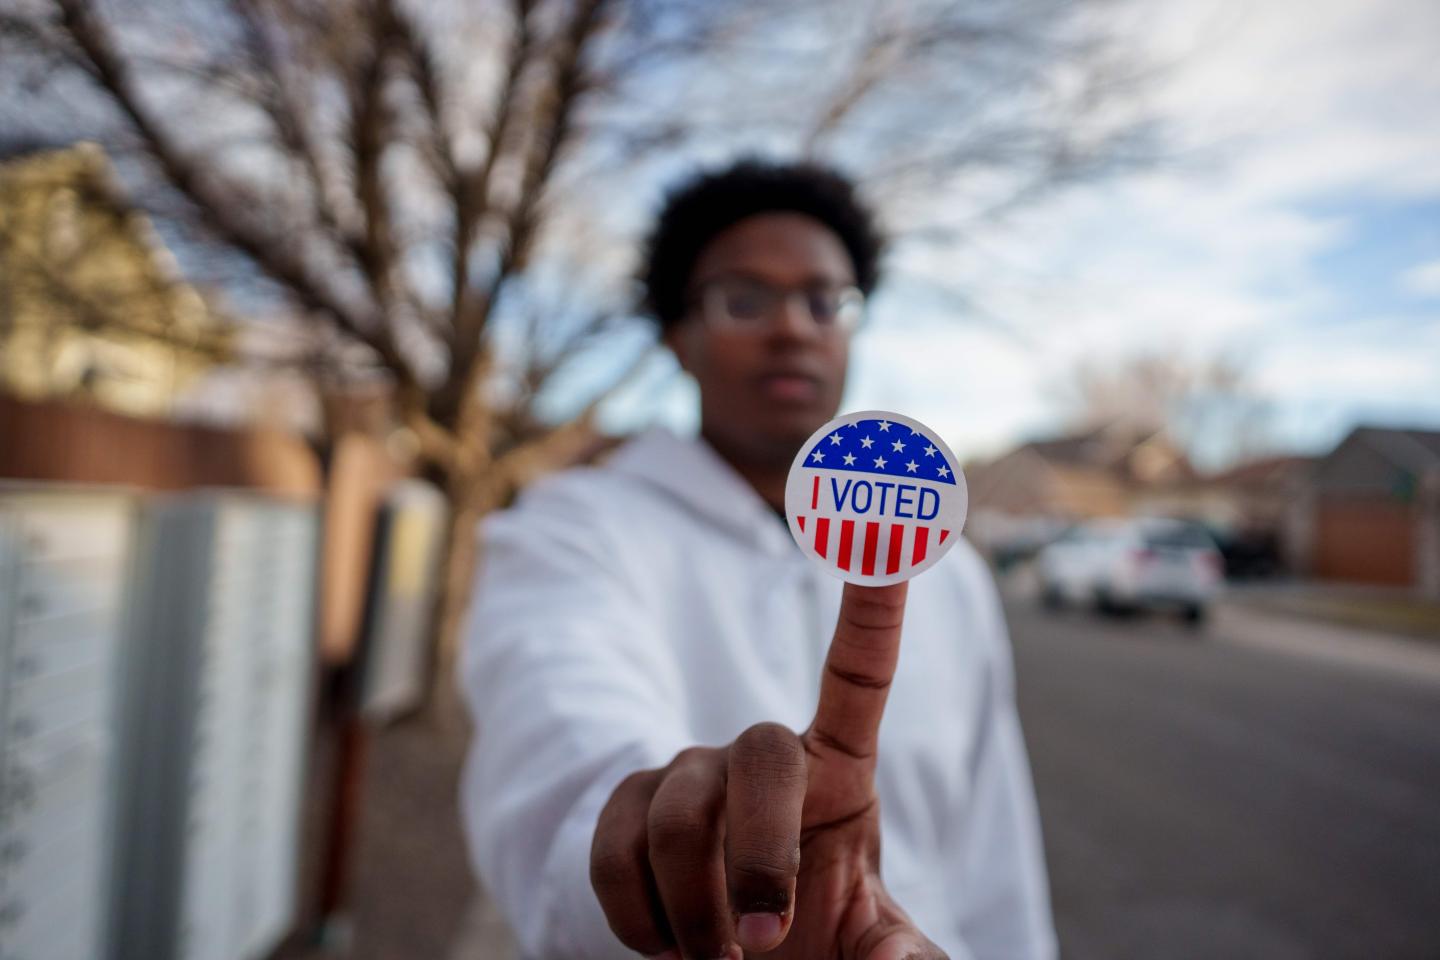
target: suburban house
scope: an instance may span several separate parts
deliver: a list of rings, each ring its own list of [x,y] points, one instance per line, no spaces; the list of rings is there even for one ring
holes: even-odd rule
[[[1028,542],[1045,540],[1076,520],[1123,516],[1136,512],[1150,496],[1193,480],[1196,474],[1184,452],[1162,431],[1138,430],[1129,424],[1113,423],[1050,439],[1029,442],[991,461],[966,466],[970,500],[970,516],[966,534],[984,550],[1013,542],[1022,547]]]
[[[28,153],[0,162],[0,391],[29,400],[65,400],[138,416],[166,416],[181,392],[208,371],[231,360],[234,350],[234,331],[180,275],[178,265],[145,216],[126,203],[104,151],[91,143],[67,148]]]
[[[1317,578],[1419,588],[1427,594],[1440,595],[1440,431],[1363,427],[1355,428],[1333,451],[1316,462],[1302,495],[1295,502],[1290,533],[1295,552],[1308,559],[1303,571]]]
[[[1190,518],[1205,524],[1219,544],[1225,557],[1227,572],[1231,577],[1252,577],[1304,570],[1307,560],[1291,534],[1295,504],[1303,499],[1315,458],[1295,455],[1272,455],[1246,460],[1217,472],[1204,474],[1174,485],[1149,491],[1136,506],[1141,513]]]

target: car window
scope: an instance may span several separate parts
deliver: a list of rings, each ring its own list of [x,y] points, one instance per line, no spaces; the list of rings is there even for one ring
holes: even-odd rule
[[[1189,524],[1178,524],[1148,528],[1145,532],[1145,544],[1152,548],[1213,548],[1213,543],[1203,529],[1197,525]]]

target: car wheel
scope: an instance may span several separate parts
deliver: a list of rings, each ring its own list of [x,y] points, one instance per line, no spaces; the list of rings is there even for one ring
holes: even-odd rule
[[[1094,608],[1096,612],[1112,618],[1127,619],[1140,615],[1143,611],[1143,607],[1137,602],[1125,600],[1119,600],[1106,589],[1097,589],[1094,595]]]
[[[1204,625],[1207,615],[1207,610],[1203,605],[1197,604],[1191,604],[1184,608],[1181,615],[1182,619],[1185,624],[1193,628],[1198,628]]]
[[[1063,594],[1056,586],[1047,584],[1042,590],[1041,605],[1046,611],[1057,612],[1064,608],[1065,602]]]

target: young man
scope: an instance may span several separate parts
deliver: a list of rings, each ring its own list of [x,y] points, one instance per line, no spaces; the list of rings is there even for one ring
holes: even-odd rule
[[[782,519],[785,476],[800,445],[839,410],[853,329],[878,278],[879,235],[845,179],[817,167],[749,162],[695,179],[670,197],[647,246],[646,299],[667,343],[700,387],[701,431],[693,441],[655,430],[626,443],[605,465],[544,479],[487,525],[482,570],[463,663],[463,681],[477,727],[463,784],[463,807],[475,864],[530,958],[741,957],[743,952],[811,959],[1051,958],[1055,950],[1032,790],[1015,707],[1008,640],[992,580],[964,542],[911,585],[871,589],[843,585],[799,553]]]

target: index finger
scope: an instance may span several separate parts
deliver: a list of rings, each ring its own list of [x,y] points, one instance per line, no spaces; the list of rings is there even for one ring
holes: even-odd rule
[[[847,582],[844,587],[836,629],[826,660],[815,719],[807,733],[817,744],[858,760],[872,761],[876,751],[880,722],[897,663],[908,582],[876,587],[862,586]]]

